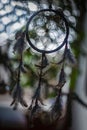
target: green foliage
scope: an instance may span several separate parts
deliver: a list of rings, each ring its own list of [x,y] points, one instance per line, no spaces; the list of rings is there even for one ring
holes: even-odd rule
[[[71,75],[70,76],[71,79],[70,84],[70,90],[72,90],[72,92],[75,88],[76,80],[79,74],[77,67],[76,69],[75,67],[72,71]]]

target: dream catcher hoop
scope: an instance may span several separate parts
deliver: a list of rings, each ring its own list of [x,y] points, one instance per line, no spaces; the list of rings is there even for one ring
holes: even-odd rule
[[[69,30],[68,23],[65,17],[64,16],[63,12],[59,10],[48,9],[45,9],[38,11],[30,17],[30,18],[27,24],[26,29],[26,37],[29,44],[32,48],[38,52],[43,53],[43,52],[48,54],[51,53],[55,52],[61,49],[67,42],[68,37],[69,33]],[[31,34],[34,33],[33,35]]]

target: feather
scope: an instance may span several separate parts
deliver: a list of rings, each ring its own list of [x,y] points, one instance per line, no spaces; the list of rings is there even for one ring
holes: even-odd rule
[[[42,58],[43,56],[42,61],[42,66],[45,68],[48,64],[48,60],[45,54],[42,54]]]
[[[14,88],[12,92],[13,102],[12,100],[11,106],[14,105],[13,110],[15,108],[16,109],[19,102],[22,106],[28,107],[26,106],[28,106],[26,102],[23,98],[24,93],[23,90],[20,85],[17,84]]]
[[[59,81],[57,85],[56,84],[56,88],[61,89],[64,85],[66,82],[65,75],[64,68],[62,68],[59,76]]]
[[[51,113],[50,111],[51,116],[51,120],[54,121],[60,118],[62,111],[62,101],[61,97],[57,96],[57,97],[53,105],[52,106]]]
[[[13,110],[17,110],[18,104],[18,102],[16,101],[13,107]]]
[[[25,42],[23,38],[21,37],[19,38],[18,39],[15,44],[13,50],[14,48],[14,52],[16,52],[16,50],[19,54],[22,53],[25,47]]]
[[[38,100],[41,104],[42,105],[44,105],[43,101],[40,97]]]
[[[20,100],[20,104],[25,107],[29,107],[28,106],[26,102],[22,97]]]
[[[14,98],[10,105],[11,107],[15,102],[16,100]]]
[[[48,62],[48,60],[45,54],[42,54],[42,61],[38,64],[40,65],[35,64],[36,67],[44,69],[46,66],[47,68]]]
[[[13,49],[15,53],[17,51],[19,54],[22,53],[25,48],[25,43],[26,45],[25,40],[25,33],[23,32],[18,32],[15,37],[16,41]]]
[[[17,84],[13,89],[11,94],[14,100],[15,98],[16,100],[17,94]]]
[[[65,55],[66,59],[66,61],[67,59],[70,64],[75,66],[77,63],[76,59],[73,53],[70,49],[67,49],[66,52],[66,57]]]
[[[21,71],[24,73],[28,72],[27,71],[25,67],[24,66],[23,64],[21,67]]]

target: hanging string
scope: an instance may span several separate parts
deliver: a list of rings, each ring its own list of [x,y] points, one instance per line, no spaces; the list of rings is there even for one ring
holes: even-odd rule
[[[43,69],[48,65],[48,61],[46,56],[44,52],[43,51],[40,65],[34,65],[39,68],[37,69],[40,69],[39,76],[38,86],[35,92],[33,98],[32,96],[32,101],[30,106],[29,109],[32,108],[33,103],[35,100],[35,106],[38,105],[38,101],[43,105],[42,99],[40,97],[40,93],[42,80],[43,73]]]
[[[50,9],[52,9],[52,6],[53,0],[48,0],[49,8]]]

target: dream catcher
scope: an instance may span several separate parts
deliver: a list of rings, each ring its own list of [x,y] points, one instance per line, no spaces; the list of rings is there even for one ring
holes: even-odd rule
[[[63,51],[62,56],[60,60],[54,64],[58,65],[60,64],[61,65],[58,83],[54,86],[56,88],[57,94],[56,99],[50,111],[48,112],[49,122],[53,122],[61,117],[62,109],[61,98],[61,94],[62,88],[65,84],[66,83],[66,79],[64,69],[66,59],[68,59],[70,62],[75,63],[75,59],[70,49],[69,50],[68,40],[69,32],[69,28],[68,23],[64,15],[62,10],[60,8],[56,10],[52,9],[52,7],[48,8],[50,9],[43,9],[36,12],[30,17],[27,23],[25,31],[21,32],[20,31],[16,34],[15,39],[17,39],[17,42],[14,47],[14,50],[21,54],[20,55],[20,61],[18,69],[17,84],[13,90],[13,101],[10,105],[14,105],[14,109],[16,109],[18,104],[19,103],[24,106],[27,107],[27,104],[23,98],[23,91],[20,85],[20,75],[21,71],[25,72],[25,69],[23,65],[23,59],[22,54],[23,56],[23,50],[26,43],[26,40],[29,44],[31,50],[33,50],[33,53],[39,54],[41,58],[40,63],[35,65],[36,67],[39,71],[38,84],[35,92],[32,98],[31,104],[30,105],[28,109],[29,111],[29,116],[30,122],[34,122],[35,117],[37,120],[38,116],[42,113],[41,105],[44,105],[44,103],[41,98],[41,92],[43,73],[44,69],[51,64],[48,59],[48,55],[52,56],[54,53],[58,53],[61,49]]]
[[[61,64],[61,69],[59,77],[59,81],[57,85],[55,86],[57,91],[57,97],[55,102],[50,112],[51,113],[50,115],[52,120],[55,120],[59,118],[61,114],[61,92],[62,88],[64,85],[66,81],[65,77],[64,66],[67,55],[68,55],[72,54],[71,53],[68,47],[68,41],[69,29],[67,21],[65,17],[64,16],[63,12],[59,9],[59,10],[48,9],[45,9],[41,10],[32,15],[29,20],[26,27],[26,37],[29,44],[32,50],[33,49],[37,54],[37,52],[40,53],[41,57],[41,60],[39,64],[35,66],[39,69],[39,72],[38,85],[33,97],[32,96],[32,100],[31,104],[29,108],[31,110],[31,114],[32,116],[34,112],[38,113],[37,110],[40,112],[40,108],[39,104],[40,102],[43,106],[42,98],[41,100],[40,94],[42,83],[43,72],[44,70],[50,63],[48,62],[47,55],[52,55],[57,52],[63,48],[63,52],[62,59],[56,64]],[[32,34],[33,32],[33,36]],[[68,54],[69,52],[70,54]]]

